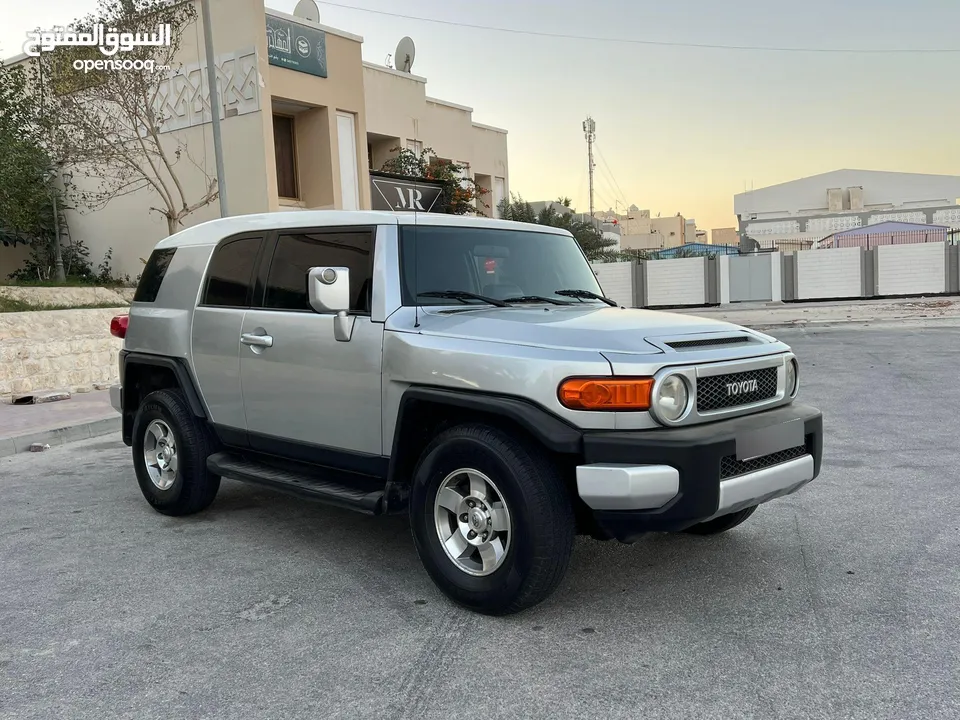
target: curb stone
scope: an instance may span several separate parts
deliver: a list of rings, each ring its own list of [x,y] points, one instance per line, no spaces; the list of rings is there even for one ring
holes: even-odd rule
[[[0,438],[0,458],[22,453],[31,452],[31,446],[38,444],[53,447],[80,440],[89,439],[118,432],[121,428],[121,419],[119,414],[114,418],[107,418],[85,422],[62,428],[39,431],[11,437]]]

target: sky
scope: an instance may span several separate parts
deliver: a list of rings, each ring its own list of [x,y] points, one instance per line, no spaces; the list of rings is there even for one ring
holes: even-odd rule
[[[382,64],[404,34],[413,37],[418,48],[413,72],[428,79],[427,94],[474,108],[473,121],[507,128],[511,191],[530,201],[570,196],[578,210],[588,208],[587,159],[582,123],[589,113],[597,123],[595,203],[599,210],[635,204],[656,214],[694,217],[700,229],[734,226],[733,194],[835,169],[853,168],[960,175],[960,3],[955,0],[804,0],[675,0],[671,3],[642,0],[554,0],[550,3],[513,0],[468,3],[439,0],[342,0],[342,6],[320,2],[321,23],[364,36],[363,59]],[[18,54],[27,30],[62,23],[93,8],[93,0],[39,0],[30,4],[1,0],[0,5],[0,58]],[[617,40],[835,50],[846,52],[787,52],[644,45]],[[578,37],[554,38],[428,22],[414,18]],[[267,0],[267,6],[291,13],[297,0]],[[928,52],[854,53],[850,50],[924,50]]]

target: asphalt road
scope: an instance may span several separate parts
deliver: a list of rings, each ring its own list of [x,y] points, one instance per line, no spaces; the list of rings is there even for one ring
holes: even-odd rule
[[[956,372],[960,327],[923,327],[780,332],[796,348],[804,367],[802,399],[825,410],[826,446],[823,474],[800,494],[765,505],[743,526],[719,538],[657,535],[631,546],[580,540],[565,581],[552,598],[529,612],[501,620],[472,615],[447,603],[422,571],[403,519],[375,520],[226,481],[212,510],[190,519],[171,519],[150,511],[136,485],[127,450],[116,436],[0,460],[0,718],[415,718],[758,718],[946,719],[960,717],[960,453]]]

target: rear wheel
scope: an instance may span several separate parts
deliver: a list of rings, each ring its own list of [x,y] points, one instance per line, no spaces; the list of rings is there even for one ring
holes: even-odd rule
[[[207,470],[206,460],[213,450],[215,441],[209,428],[191,412],[180,390],[162,390],[150,394],[144,399],[137,411],[133,426],[133,459],[139,486],[146,500],[160,513],[176,516],[193,514],[207,508],[213,501],[219,489],[220,478]]]
[[[418,553],[429,575],[446,595],[459,604],[485,614],[501,615],[514,613],[537,604],[550,595],[562,579],[572,551],[575,523],[570,497],[550,456],[537,445],[511,436],[498,428],[481,424],[466,424],[445,431],[425,449],[413,477],[410,509],[412,530]]]
[[[753,506],[739,511],[721,516],[705,522],[699,523],[685,530],[684,532],[699,535],[712,535],[721,533],[731,529],[739,525],[749,518],[756,510],[758,506]]]

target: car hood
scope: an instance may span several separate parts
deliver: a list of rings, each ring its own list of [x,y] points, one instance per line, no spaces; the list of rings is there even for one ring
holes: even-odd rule
[[[649,342],[645,338],[674,337],[679,335],[737,331],[745,331],[741,327],[728,323],[684,314],[637,309],[589,306],[566,307],[539,305],[505,308],[419,309],[418,328],[400,326],[395,329],[449,337],[560,349],[581,349],[633,354],[654,354],[664,352],[661,348]],[[414,320],[412,313],[404,313],[404,325]]]

